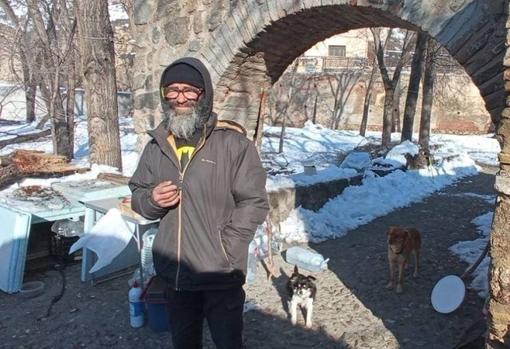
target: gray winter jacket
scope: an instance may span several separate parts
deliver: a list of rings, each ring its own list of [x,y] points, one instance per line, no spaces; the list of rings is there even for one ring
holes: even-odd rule
[[[166,279],[172,288],[186,290],[221,289],[244,284],[245,280],[248,246],[258,225],[265,220],[268,210],[267,198],[265,188],[266,174],[253,144],[241,133],[231,128],[228,123],[218,122],[212,110],[213,91],[209,73],[201,62],[192,58],[185,58],[173,63],[184,62],[191,65],[201,72],[206,86],[203,97],[208,101],[210,118],[203,130],[202,137],[186,167],[182,169],[176,154],[175,141],[162,124],[149,133],[152,137],[142,153],[138,166],[129,183],[132,194],[132,209],[148,219],[161,219],[158,233],[153,244],[153,256],[156,273]],[[175,207],[161,208],[152,199],[152,191],[155,186],[169,179],[181,189],[181,201]],[[166,102],[162,100],[163,107],[167,108]]]

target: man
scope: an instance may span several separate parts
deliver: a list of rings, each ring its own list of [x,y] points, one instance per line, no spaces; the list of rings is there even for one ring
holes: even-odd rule
[[[258,225],[264,221],[268,211],[268,206],[265,188],[266,175],[254,146],[244,135],[240,126],[231,122],[218,121],[212,110],[213,90],[210,76],[205,66],[196,58],[182,58],[169,65],[163,72],[160,85],[164,119],[158,127],[149,133],[152,138],[143,151],[138,166],[129,183],[132,194],[132,209],[149,219],[161,219],[158,233],[153,244],[153,259],[157,275],[168,281],[168,314],[174,348],[202,348],[202,320],[207,319],[212,338],[218,348],[242,348],[242,318],[245,296],[242,286],[245,280],[248,246]]]

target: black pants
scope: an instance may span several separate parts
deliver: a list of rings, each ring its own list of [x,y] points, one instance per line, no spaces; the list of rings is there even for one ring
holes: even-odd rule
[[[243,309],[245,298],[243,287],[236,287],[223,290],[199,291],[175,291],[171,290],[167,291],[169,321],[174,349],[197,349],[202,348],[202,338],[203,320],[206,319],[214,342],[218,349],[239,349],[243,347],[242,341],[243,321]]]

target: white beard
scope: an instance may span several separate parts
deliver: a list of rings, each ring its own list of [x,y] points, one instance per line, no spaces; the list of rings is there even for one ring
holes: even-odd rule
[[[204,111],[205,107],[200,101],[192,106],[190,112],[179,113],[170,105],[167,112],[165,112],[164,120],[166,123],[166,128],[174,135],[178,138],[190,140],[197,129],[201,129],[207,121],[208,117],[206,117]]]
[[[197,128],[197,120],[199,119],[198,115],[196,111],[196,107],[192,107],[191,111],[188,113],[177,113],[174,108],[170,108],[168,117],[167,122],[167,129],[178,138],[189,140],[195,132]]]

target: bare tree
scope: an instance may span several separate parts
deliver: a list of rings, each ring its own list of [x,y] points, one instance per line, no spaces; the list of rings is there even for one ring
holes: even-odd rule
[[[6,106],[12,103],[13,102],[8,100],[10,96],[14,94],[19,88],[19,86],[15,85],[11,85],[13,86],[9,86],[0,88],[1,93],[0,94],[0,119],[3,115],[3,111]]]
[[[401,141],[408,140],[412,141],[414,119],[416,108],[421,78],[422,74],[428,35],[424,32],[418,32],[416,44],[412,62],[407,95],[406,100],[403,125],[402,130]]]
[[[431,115],[433,102],[434,92],[435,68],[435,59],[440,48],[440,46],[429,36],[427,45],[425,65],[422,98],[422,108],[420,125],[419,136],[419,142],[422,148],[428,149],[429,145],[431,122]]]
[[[384,57],[385,48],[391,39],[393,34],[393,30],[389,29],[384,43],[382,43],[381,34],[381,28],[370,28],[374,39],[374,48],[385,91],[383,118],[382,143],[383,146],[387,146],[391,143],[392,120],[392,114],[395,90],[396,90],[402,69],[408,60],[411,45],[410,45],[413,34],[406,30],[402,44],[402,48],[397,62],[395,66],[392,78],[390,78],[388,69]]]
[[[116,79],[115,72],[115,59],[113,41],[113,32],[109,17],[107,0],[76,0],[75,7],[77,18],[93,18],[94,20],[79,21],[79,37],[82,65],[86,95],[90,152],[90,159],[91,163],[113,166],[122,169],[118,116]]]
[[[135,29],[136,27],[134,13],[134,4],[135,0],[121,0],[119,1],[126,12],[128,17],[129,26],[131,33],[132,36],[135,36]]]
[[[399,79],[395,88],[394,95],[393,94],[392,113],[392,132],[399,132],[401,131],[400,108],[400,103],[401,97],[404,91],[404,89],[402,86],[401,79]]]
[[[319,94],[318,85],[316,81],[314,81],[313,89],[314,93],[314,99],[312,117],[312,121],[314,125],[316,122],[317,109],[317,105]]]
[[[374,58],[371,63],[372,67],[370,75],[367,82],[365,80],[365,94],[364,101],[362,118],[360,126],[360,135],[365,137],[368,123],[368,118],[370,103],[371,103],[373,83],[375,79],[375,74],[378,68]]]
[[[286,126],[289,118],[290,107],[301,95],[298,93],[307,82],[310,87],[311,83],[311,79],[306,79],[302,74],[298,74],[298,61],[296,60],[280,78],[279,82],[271,87],[268,93],[268,102],[270,109],[269,118],[272,124],[281,123],[281,131],[279,145],[279,153],[283,152],[283,144]]]
[[[48,113],[52,122],[53,149],[56,154],[72,158],[72,139],[69,133],[69,122],[73,123],[74,111],[68,116],[69,109],[64,106],[64,100],[60,90],[64,74],[68,73],[67,65],[72,58],[74,36],[76,29],[76,19],[70,20],[66,0],[49,0],[45,1],[27,0],[28,12],[38,39],[44,70],[40,85],[42,94],[47,98]],[[75,103],[69,99],[68,103]]]
[[[351,67],[353,60],[349,59],[346,67],[341,69],[336,72],[325,74],[328,81],[334,104],[332,110],[330,128],[333,129],[338,129],[338,128],[348,100],[354,88],[362,75],[364,71],[365,65],[361,60],[359,65],[353,64]]]
[[[19,5],[16,1],[0,0],[0,6],[6,16],[13,26],[14,32],[9,35],[12,42],[9,59],[12,73],[22,85],[25,93],[26,109],[26,122],[30,123],[35,120],[36,92],[38,81],[38,75],[37,73],[40,68],[40,60],[34,60],[34,57],[37,57],[28,29],[28,16],[17,16],[12,6]],[[18,62],[21,64],[22,78],[19,77],[14,62]]]

